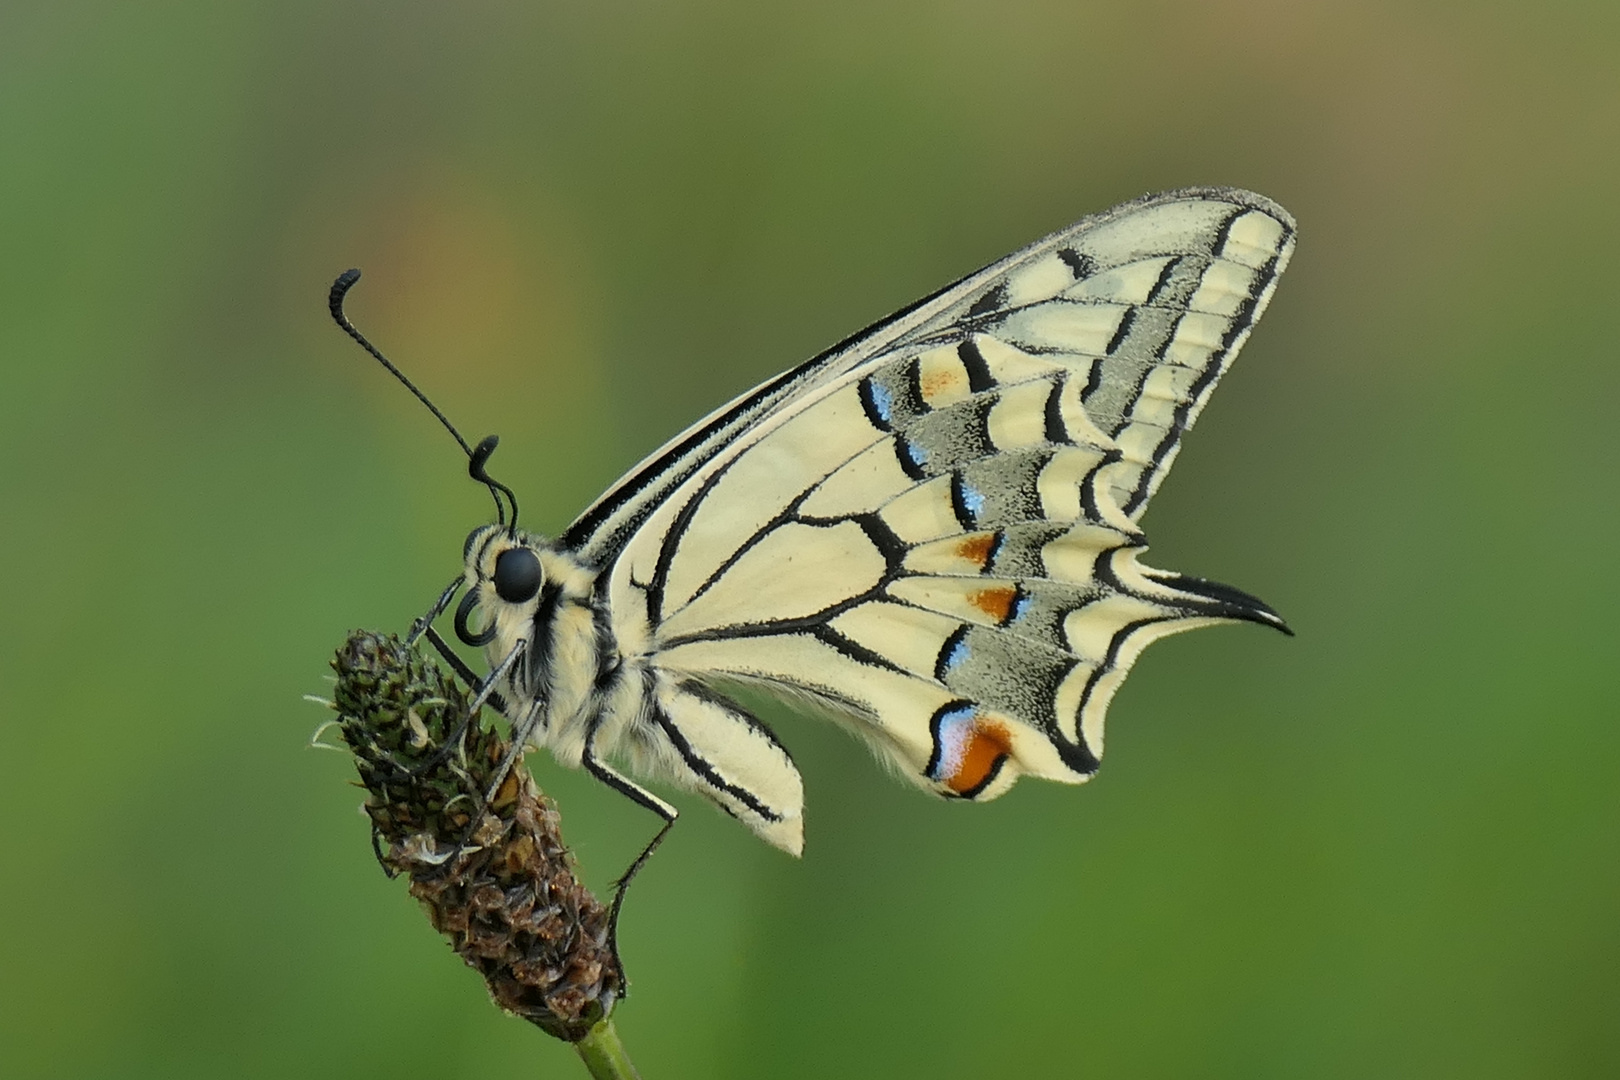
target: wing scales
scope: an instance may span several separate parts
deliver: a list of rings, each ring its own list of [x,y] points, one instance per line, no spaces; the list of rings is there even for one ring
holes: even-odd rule
[[[808,696],[831,706],[913,781],[945,794],[987,799],[1024,773],[1076,783],[1096,770],[1107,703],[1141,648],[1161,635],[1232,618],[1282,623],[1251,596],[1138,566],[1143,540],[1135,523],[1213,387],[1258,318],[1292,249],[1293,221],[1271,203],[1246,193],[1206,189],[1150,198],[1080,223],[994,265],[717,412],[588,512],[568,535],[606,564],[615,619],[647,618],[646,661],[674,685],[721,686],[736,680]],[[664,713],[679,730],[686,715],[714,730],[725,709],[676,700]],[[710,795],[763,832],[767,820],[717,787]],[[761,766],[759,783],[785,791]]]
[[[1065,268],[1073,295],[1110,302],[1147,303],[1153,294],[1140,292],[1147,270],[1140,264],[1158,262],[1159,274],[1180,253],[1213,253],[1258,270],[1269,270],[1269,277],[1247,315],[1247,325],[1258,318],[1292,250],[1294,225],[1288,213],[1261,195],[1229,188],[1194,188],[1147,196],[1085,219],[944,288],[727,404],[658,450],[592,505],[561,537],[563,544],[597,566],[612,564],[632,538],[649,527],[659,509],[716,457],[735,451],[743,435],[814,388],[898,347],[971,327],[970,309],[1001,292],[1000,302],[1026,303],[1062,280],[1057,267]],[[1158,478],[1167,466],[1173,445],[1159,461]],[[1226,349],[1227,362],[1241,343],[1241,335]],[[1202,403],[1188,410],[1188,426]]]
[[[882,584],[889,564],[866,532],[854,521],[846,519],[827,524],[812,524],[799,520],[787,521],[764,532],[762,538],[714,579],[713,584],[670,613],[659,629],[666,641],[715,627],[757,621],[762,612],[779,621],[816,617],[847,598],[869,592]]]
[[[701,794],[775,845],[798,855],[802,847],[802,780],[787,751],[766,727],[746,711],[698,681],[658,673],[651,688],[651,723],[636,729],[639,740],[626,748],[639,773],[660,776]]]
[[[1025,772],[1074,782],[1090,774],[1100,753],[1101,726],[1083,721],[1098,673],[1121,655],[1111,636],[1095,639],[1094,627],[1191,625],[1196,602],[1138,574],[1099,583],[1092,568],[1110,552],[1133,558],[1141,539],[1129,523],[1098,521],[1084,509],[1112,450],[1045,441],[1069,436],[1061,397],[1068,383],[1061,372],[1004,388],[976,376],[989,389],[960,395],[942,381],[916,395],[912,411],[893,408],[860,439],[849,433],[847,386],[759,443],[768,448],[780,434],[815,430],[823,407],[834,419],[834,455],[872,439],[806,492],[760,492],[750,521],[787,500],[756,532],[733,540],[735,552],[683,603],[670,605],[658,631],[655,664],[697,679],[755,681],[808,693],[868,722],[882,714],[890,731],[911,727],[912,738],[874,741],[910,775],[943,792],[987,798]],[[931,775],[927,762],[940,758],[941,693],[1006,745],[1006,761],[970,785],[958,774]],[[891,698],[896,685],[911,685],[915,708],[900,712],[866,690],[879,672]],[[685,520],[723,520],[722,483],[695,496],[706,501]],[[1071,407],[1079,428],[1097,437],[1076,399]],[[665,536],[661,550],[686,551],[679,532]],[[849,508],[852,492],[863,492],[877,509]],[[846,516],[815,517],[810,510],[845,505]],[[884,478],[876,497],[870,485],[845,480],[845,470],[864,480]],[[831,679],[830,655],[853,677]],[[936,732],[925,743],[917,728]]]

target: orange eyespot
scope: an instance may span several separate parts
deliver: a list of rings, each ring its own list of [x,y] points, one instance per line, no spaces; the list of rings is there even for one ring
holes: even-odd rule
[[[969,594],[969,603],[1000,623],[1006,622],[1017,598],[1018,588],[1010,585],[983,589]]]
[[[947,787],[958,795],[971,792],[983,785],[1003,759],[1011,754],[1011,735],[1003,724],[976,717],[964,743],[956,770],[943,780]]]
[[[987,565],[996,545],[996,535],[993,531],[968,535],[956,544],[955,555],[977,565],[981,572]]]
[[[926,402],[944,393],[960,387],[966,388],[965,372],[943,368],[933,370],[919,376],[918,387]]]

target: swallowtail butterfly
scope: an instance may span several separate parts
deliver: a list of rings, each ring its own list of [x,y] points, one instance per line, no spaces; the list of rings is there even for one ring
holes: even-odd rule
[[[1107,705],[1144,646],[1171,633],[1238,619],[1288,629],[1268,605],[1229,586],[1143,566],[1141,516],[1204,404],[1263,312],[1294,247],[1294,220],[1271,200],[1241,190],[1200,187],[1145,197],[1083,220],[942,289],[725,405],[650,455],[554,540],[518,530],[516,499],[484,471],[494,438],[468,450],[472,474],[495,492],[499,519],[467,536],[463,571],[416,627],[472,679],[431,625],[464,589],[452,621],[461,642],[483,649],[491,668],[479,694],[505,712],[520,737],[613,786],[673,823],[675,810],[636,782],[653,779],[701,794],[783,851],[802,851],[804,798],[800,774],[778,737],[727,692],[746,685],[824,707],[916,786],[945,797],[984,801],[1005,793],[1021,775],[1078,784],[1098,770]],[[381,360],[340,311],[355,270],[333,285],[333,315]]]

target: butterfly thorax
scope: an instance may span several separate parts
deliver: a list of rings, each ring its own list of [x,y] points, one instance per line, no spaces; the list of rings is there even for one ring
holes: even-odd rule
[[[625,707],[633,713],[636,706],[622,691],[628,688],[628,673],[605,613],[596,598],[597,571],[544,537],[491,524],[475,531],[467,540],[462,615],[458,613],[458,632],[468,644],[482,645],[492,670],[504,664],[520,646],[522,651],[497,686],[507,703],[506,713],[516,729],[528,728],[531,743],[548,748],[561,763],[577,767],[591,731]],[[475,611],[480,625],[472,627]]]

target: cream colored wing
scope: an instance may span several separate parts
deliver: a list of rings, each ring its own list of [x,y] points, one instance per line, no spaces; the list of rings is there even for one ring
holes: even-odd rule
[[[1286,211],[1261,195],[1230,188],[1194,188],[1143,197],[1084,219],[926,297],[721,407],[650,455],[585,511],[559,539],[561,544],[598,566],[611,564],[652,513],[713,458],[734,451],[737,440],[811,391],[878,357],[913,344],[995,322],[1009,341],[1025,340],[1034,351],[1061,354],[1088,381],[1087,401],[1101,429],[1135,447],[1148,483],[1136,493],[1137,513],[1173,459],[1178,433],[1188,428],[1267,303],[1294,247],[1294,222]],[[1127,422],[1162,427],[1161,445],[1142,447],[1152,436],[1145,426],[1131,436],[1122,431]],[[1155,411],[1167,400],[1169,416]]]
[[[670,684],[718,686],[741,680],[827,702],[914,782],[943,794],[984,799],[1003,792],[1021,773],[1078,783],[1097,769],[1107,703],[1134,659],[1152,639],[1233,618],[1283,625],[1260,601],[1224,586],[1142,568],[1136,558],[1146,543],[1135,523],[1213,387],[1258,318],[1293,247],[1293,221],[1272,203],[1244,192],[1201,190],[1153,197],[1087,220],[977,274],[827,357],[758,390],[681,437],[575,526],[604,561],[616,630]],[[760,752],[729,773],[714,766],[727,738],[707,706],[707,734],[681,756],[710,788],[738,790],[796,828],[801,798],[790,762]],[[770,738],[739,709],[738,739]],[[745,799],[716,799],[760,830]]]

